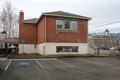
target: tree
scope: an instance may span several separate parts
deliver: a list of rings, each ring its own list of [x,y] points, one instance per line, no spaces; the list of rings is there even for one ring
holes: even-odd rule
[[[7,37],[14,37],[15,29],[18,23],[18,19],[17,15],[14,11],[13,7],[12,7],[10,2],[8,1],[6,1],[4,6],[3,7],[1,12],[0,13],[0,21],[2,26],[0,26],[4,32],[5,30],[7,34],[6,38]]]

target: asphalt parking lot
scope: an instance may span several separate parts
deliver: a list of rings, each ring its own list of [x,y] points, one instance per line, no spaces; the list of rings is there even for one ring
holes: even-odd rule
[[[21,60],[19,59],[15,60],[17,59],[4,60],[0,60],[0,67],[5,70],[0,75],[0,80],[120,80],[120,59],[115,57],[90,57],[86,58],[54,58],[36,59],[27,60],[25,59]]]

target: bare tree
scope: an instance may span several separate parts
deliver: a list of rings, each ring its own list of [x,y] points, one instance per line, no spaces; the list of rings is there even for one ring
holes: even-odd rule
[[[2,30],[5,31],[6,31],[7,35],[7,37],[13,37],[15,32],[14,27],[15,29],[15,25],[16,27],[18,23],[18,18],[16,13],[15,13],[13,8],[12,7],[10,2],[8,1],[6,1],[4,6],[3,7],[1,12],[0,13],[0,20],[2,24]]]

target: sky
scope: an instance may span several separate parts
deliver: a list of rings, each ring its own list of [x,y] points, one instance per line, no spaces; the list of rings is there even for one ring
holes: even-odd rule
[[[93,19],[89,21],[89,33],[95,33],[102,32],[106,29],[107,29],[111,32],[120,32],[120,22],[118,23],[113,24],[109,25],[106,25],[104,24],[108,24],[113,22],[120,21],[120,0],[8,0],[11,2],[12,6],[17,14],[21,10],[23,10],[25,14],[25,19],[34,18],[39,18],[41,14],[41,13],[45,12],[56,11],[64,11],[80,15],[85,16],[91,17]],[[4,6],[5,1],[6,0],[0,0],[0,11],[1,11],[3,4]],[[104,25],[106,26],[100,26],[103,25]]]

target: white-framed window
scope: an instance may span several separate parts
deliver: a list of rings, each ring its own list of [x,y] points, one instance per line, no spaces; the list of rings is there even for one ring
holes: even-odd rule
[[[56,22],[56,28],[59,30],[66,30],[73,31],[77,31],[78,27],[78,23],[77,20],[72,20],[66,19],[62,18],[64,19],[57,19]]]
[[[68,20],[64,20],[64,29],[69,30],[70,30],[70,21]]]
[[[78,22],[76,21],[70,21],[70,26],[71,30],[76,31],[78,28]]]
[[[78,46],[58,46],[57,45],[56,50],[57,53],[64,52],[78,52]]]
[[[61,29],[65,28],[64,27],[64,21],[62,20],[56,20],[56,26],[58,30]]]

